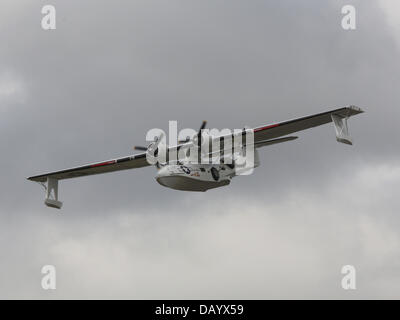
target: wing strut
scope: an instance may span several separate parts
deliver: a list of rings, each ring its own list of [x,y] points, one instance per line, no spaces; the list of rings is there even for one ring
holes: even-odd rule
[[[49,207],[60,209],[61,209],[62,205],[62,202],[58,201],[58,179],[47,177],[47,185],[44,183],[42,183],[46,191],[46,197],[44,203]]]
[[[352,145],[352,140],[349,134],[347,121],[349,117],[348,116],[344,117],[342,117],[338,115],[332,114],[331,117],[334,124],[336,135],[336,140],[341,143]]]

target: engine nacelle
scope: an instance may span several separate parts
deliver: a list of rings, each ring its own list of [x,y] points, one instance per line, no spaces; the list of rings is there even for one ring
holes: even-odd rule
[[[155,165],[160,164],[165,164],[168,160],[168,155],[167,153],[168,149],[166,145],[167,144],[159,144],[158,146],[154,146],[152,142],[148,148],[146,152],[146,158],[149,164]]]
[[[163,140],[163,135],[161,134],[160,136],[156,137],[154,141],[149,144],[146,151],[146,158],[148,163],[152,165],[165,164],[168,160],[168,156],[167,154],[168,148],[164,141]]]

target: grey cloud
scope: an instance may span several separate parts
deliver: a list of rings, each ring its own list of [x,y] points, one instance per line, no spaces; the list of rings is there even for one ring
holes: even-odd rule
[[[110,211],[108,216],[92,217],[81,211],[79,216],[63,216],[56,218],[37,213],[18,226],[13,221],[11,230],[22,237],[27,228],[36,230],[37,236],[24,246],[15,246],[9,256],[25,264],[7,265],[3,275],[13,273],[20,277],[4,277],[3,288],[6,297],[79,298],[325,298],[396,298],[399,293],[399,276],[398,272],[400,239],[396,229],[380,217],[390,213],[390,208],[398,211],[399,207],[384,206],[377,212],[375,207],[382,198],[395,197],[400,171],[391,167],[382,168],[375,177],[369,166],[364,166],[350,175],[351,183],[339,189],[334,181],[328,189],[316,194],[300,191],[289,193],[281,200],[265,202],[263,198],[226,196],[220,203],[199,203],[194,207],[192,202],[177,200],[171,211],[161,211],[157,209]],[[58,271],[57,290],[50,295],[39,287],[39,271],[32,268],[35,264],[40,266],[50,262],[56,266]],[[358,290],[352,292],[342,290],[340,286],[342,265],[356,265]],[[378,187],[380,183],[393,185],[389,192]],[[355,188],[358,196],[347,197]],[[376,185],[364,184],[372,178]],[[375,192],[376,198],[370,198],[371,190]]]

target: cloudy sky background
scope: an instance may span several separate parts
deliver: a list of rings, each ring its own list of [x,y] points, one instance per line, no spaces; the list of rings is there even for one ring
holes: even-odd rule
[[[2,151],[0,189],[0,298],[285,298],[400,298],[400,208],[398,194],[400,187],[399,143],[400,5],[394,0],[370,1],[211,1],[157,0],[125,1],[50,1],[57,8],[57,31],[41,30],[41,9],[48,1],[17,1],[5,0],[0,11],[0,145]],[[245,125],[256,126],[324,111],[349,104],[363,107],[367,112],[349,120],[354,147],[336,143],[333,126],[328,125],[299,133],[299,140],[262,149],[260,153],[262,164],[251,177],[236,177],[230,186],[203,193],[186,193],[164,188],[154,181],[155,168],[147,168],[60,182],[60,199],[65,202],[61,212],[45,207],[43,188],[24,179],[31,175],[130,154],[134,144],[145,144],[145,133],[152,128],[168,129],[168,120],[178,120],[179,128],[197,128],[204,118],[214,128],[241,128]],[[41,290],[41,267],[47,263],[57,267],[57,291]],[[357,8],[357,30],[345,32],[341,27],[341,7],[350,3]],[[353,264],[357,271],[357,291],[346,291],[341,288],[341,266]]]

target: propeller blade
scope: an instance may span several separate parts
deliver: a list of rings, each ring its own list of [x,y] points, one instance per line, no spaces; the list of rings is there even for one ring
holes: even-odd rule
[[[204,129],[205,129],[206,125],[207,125],[207,121],[203,120],[203,121],[199,130],[199,132]]]
[[[134,150],[146,151],[148,149],[146,147],[142,146],[134,146]]]
[[[161,142],[164,135],[161,133],[160,135],[155,137],[153,142],[147,147],[141,146],[134,146],[134,150],[146,151],[148,150],[150,145],[154,148],[157,148],[158,146]]]
[[[159,135],[154,138],[154,144],[155,142],[157,146],[160,144],[164,136],[163,132],[162,134],[161,132]]]
[[[203,120],[205,121],[202,121],[202,123],[198,132],[198,136],[199,134],[200,136],[201,130],[205,129],[206,125],[207,125],[207,121]],[[188,138],[184,140],[179,140],[178,143],[181,144],[186,143],[190,141],[190,138]]]

